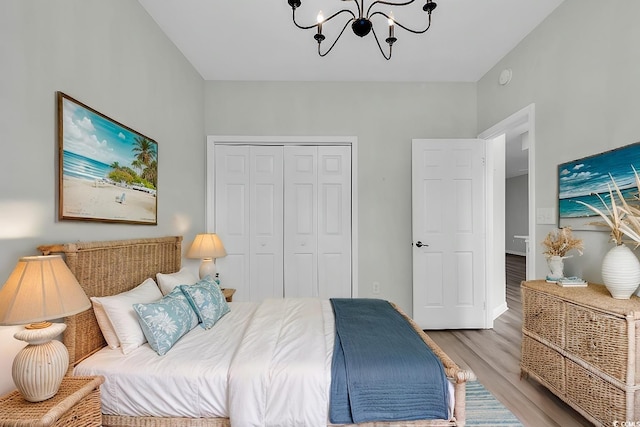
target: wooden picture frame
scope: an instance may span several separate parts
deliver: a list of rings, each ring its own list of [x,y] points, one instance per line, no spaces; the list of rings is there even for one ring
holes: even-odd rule
[[[638,196],[638,188],[635,182],[634,168],[640,172],[640,141],[629,145],[601,153],[564,163],[558,165],[558,227],[570,226],[575,230],[587,230],[610,231],[610,229],[592,225],[603,221],[598,215],[580,203],[575,202],[579,200],[602,210],[606,211],[603,201],[610,207],[609,187],[613,188],[611,178],[615,180],[625,199],[631,201]]]
[[[57,92],[58,116],[58,150],[59,154],[58,209],[60,220],[98,221],[103,222],[157,225],[157,158],[158,149],[155,141],[91,108],[79,101],[61,92]]]

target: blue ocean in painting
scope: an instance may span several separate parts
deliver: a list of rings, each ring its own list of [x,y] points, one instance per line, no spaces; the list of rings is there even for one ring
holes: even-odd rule
[[[112,168],[108,165],[92,159],[64,150],[63,175],[86,180],[93,180],[107,177]]]
[[[610,207],[609,185],[613,189],[611,178],[612,176],[626,200],[632,199],[638,195],[633,168],[640,172],[640,145],[634,144],[629,146],[572,162],[559,165],[559,209],[560,217],[569,218],[596,216],[596,214],[588,208],[575,201],[581,201],[589,204],[601,210],[606,210],[603,201]]]

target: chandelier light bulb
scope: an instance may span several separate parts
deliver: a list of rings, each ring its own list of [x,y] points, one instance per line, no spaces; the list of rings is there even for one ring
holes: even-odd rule
[[[390,12],[388,20],[388,25],[391,27],[395,26],[394,25],[394,19],[393,12]]]
[[[317,42],[319,47],[321,43],[325,38],[325,37],[322,33],[322,29],[324,18],[322,11],[321,10],[318,12],[317,19],[317,33],[314,37]]]

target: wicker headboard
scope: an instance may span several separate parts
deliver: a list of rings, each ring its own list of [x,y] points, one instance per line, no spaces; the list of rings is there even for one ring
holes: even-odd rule
[[[178,271],[181,266],[181,236],[170,237],[94,242],[80,242],[57,245],[45,245],[37,247],[43,254],[56,253],[63,253],[67,264],[89,297],[114,295],[132,289],[150,277],[155,278],[156,273],[170,273]],[[64,318],[67,326],[63,341],[69,352],[70,369],[85,358],[94,353],[106,345],[92,309]]]

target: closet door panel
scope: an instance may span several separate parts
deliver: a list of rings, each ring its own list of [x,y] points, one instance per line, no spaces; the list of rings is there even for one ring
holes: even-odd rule
[[[284,200],[284,280],[286,297],[319,297],[318,281],[317,242],[317,197],[317,146],[284,146],[285,183]]]
[[[251,146],[250,150],[251,164],[251,192],[249,213],[250,217],[251,239],[251,274],[252,300],[260,300],[271,297],[283,297],[283,251],[282,244],[283,222],[283,151],[281,146]]]
[[[350,148],[345,146],[319,146],[318,151],[318,176],[317,180],[319,191],[318,227],[317,236],[319,296],[323,298],[336,297],[351,297],[351,169],[351,161]]]
[[[285,283],[285,297],[314,297],[318,296],[317,279],[314,274],[317,262],[315,253],[305,253],[299,252],[293,256],[294,262],[287,265],[286,272],[287,281]]]
[[[223,286],[236,288],[235,300],[251,300],[250,271],[250,220],[249,215],[250,193],[250,158],[249,147],[234,147],[222,145],[217,145],[215,151],[215,183],[216,205],[215,230],[221,237],[228,255],[215,261],[220,273]]]
[[[283,217],[283,190],[282,147],[274,146],[255,147],[251,146],[235,146],[217,145],[215,153],[216,165],[216,231],[224,242],[228,255],[218,260],[223,286],[236,288],[235,301],[258,301],[266,298],[283,296],[283,253],[282,249]]]

